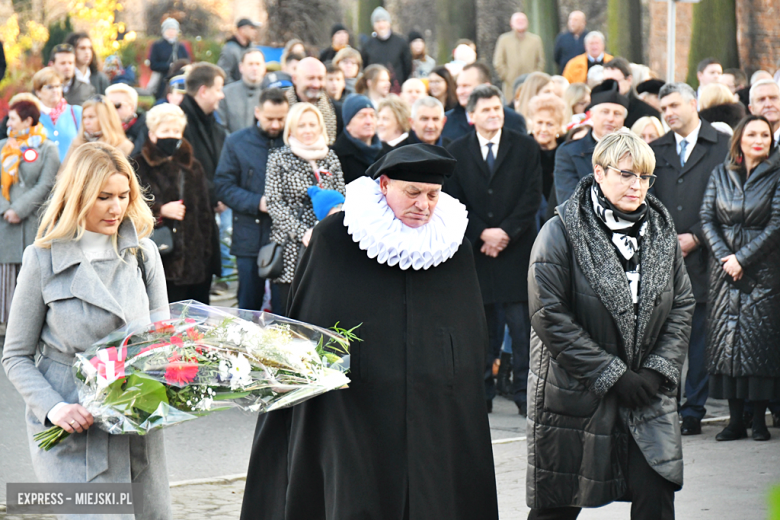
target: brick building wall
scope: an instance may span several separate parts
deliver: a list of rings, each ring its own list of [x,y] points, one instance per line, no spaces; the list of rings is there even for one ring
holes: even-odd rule
[[[741,68],[749,74],[762,68],[772,73],[780,67],[780,25],[777,21],[780,14],[780,2],[776,0],[737,0],[737,22],[738,30],[737,39]],[[648,52],[649,66],[662,78],[666,78],[667,60],[667,3],[653,0],[650,3],[650,37],[648,43]],[[675,70],[675,81],[685,81],[688,69],[688,53],[690,46],[693,4],[677,3]]]

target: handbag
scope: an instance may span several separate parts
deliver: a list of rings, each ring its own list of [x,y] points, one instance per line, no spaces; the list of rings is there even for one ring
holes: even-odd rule
[[[280,244],[272,241],[261,247],[258,253],[257,261],[259,277],[265,279],[275,279],[282,275],[284,268],[283,252],[285,244]],[[297,220],[301,220],[304,209],[302,206],[298,211],[297,216]],[[300,252],[298,258],[300,260]]]
[[[170,227],[166,225],[162,225],[161,227],[155,228],[150,238],[156,244],[161,257],[167,256],[175,251],[175,245],[173,235],[177,230],[176,225]],[[183,171],[180,168],[179,173],[179,200],[183,200],[184,194],[184,188],[185,180]]]
[[[284,267],[283,257],[284,245],[275,242],[271,242],[260,248],[257,259],[258,271],[259,277],[265,279],[274,279],[279,277],[283,273]]]

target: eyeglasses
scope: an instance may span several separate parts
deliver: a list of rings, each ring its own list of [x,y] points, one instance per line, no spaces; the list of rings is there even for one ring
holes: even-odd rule
[[[621,181],[624,186],[632,186],[636,180],[639,179],[641,187],[646,188],[652,187],[657,177],[651,174],[642,175],[626,170],[624,170],[611,166],[606,167],[620,173],[621,177]]]
[[[62,84],[50,85],[52,84],[42,85],[42,89],[52,91],[50,90],[55,90],[62,89],[63,85]]]

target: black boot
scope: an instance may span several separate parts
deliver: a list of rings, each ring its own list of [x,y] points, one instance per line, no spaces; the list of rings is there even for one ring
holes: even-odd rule
[[[757,441],[765,441],[770,440],[771,436],[767,428],[765,415],[766,409],[768,405],[768,401],[753,401],[754,414],[752,428],[752,438]]]
[[[500,364],[496,380],[496,385],[497,393],[503,397],[507,397],[511,395],[512,386],[511,382],[512,366],[512,354],[507,352],[502,351],[500,357]]]
[[[729,424],[716,436],[716,441],[729,441],[747,438],[747,430],[743,421],[744,407],[745,403],[744,399],[728,399],[729,404],[730,418]]]

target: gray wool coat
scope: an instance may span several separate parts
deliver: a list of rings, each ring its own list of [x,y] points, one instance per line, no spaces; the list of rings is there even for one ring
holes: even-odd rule
[[[262,90],[260,85],[248,85],[244,80],[239,80],[227,85],[224,89],[225,97],[220,101],[218,112],[221,121],[230,134],[255,124],[254,109],[258,104],[260,95]]]
[[[26,247],[33,243],[37,232],[39,211],[50,192],[53,186],[60,163],[57,146],[51,140],[45,140],[40,147],[38,158],[32,162],[22,161],[18,171],[19,181],[11,186],[10,193],[10,201],[0,195],[0,216],[9,210],[14,210],[23,221],[19,224],[11,224],[4,219],[0,219],[0,264],[17,264],[22,263],[22,256]],[[7,142],[7,138],[0,142],[0,150]]]
[[[82,351],[111,332],[131,321],[150,317],[150,310],[167,306],[166,284],[161,259],[154,243],[149,238],[139,241],[144,253],[147,276],[146,286],[134,254],[139,242],[133,223],[125,219],[118,231],[118,249],[122,258],[88,261],[77,241],[57,241],[48,249],[32,246],[26,249],[9,318],[2,363],[8,377],[25,400],[27,429],[34,469],[40,482],[136,483],[143,485],[144,515],[109,516],[113,519],[168,519],[172,517],[163,435],[159,430],[144,436],[111,435],[93,425],[86,433],[72,434],[48,452],[39,449],[32,436],[52,426],[46,415],[59,402],[78,403],[78,392],[71,370],[74,353]],[[103,517],[90,515],[83,517],[90,520]]]

